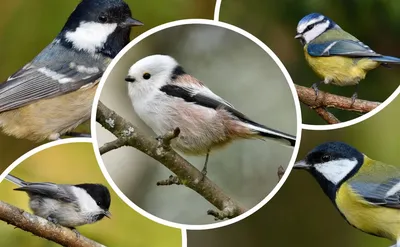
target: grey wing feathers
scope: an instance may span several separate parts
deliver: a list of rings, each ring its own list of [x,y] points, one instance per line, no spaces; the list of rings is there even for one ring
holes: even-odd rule
[[[26,182],[21,179],[18,178],[12,175],[8,174],[5,178],[7,180],[10,182],[11,182],[19,186],[23,186],[27,184]]]
[[[387,166],[387,170],[383,169],[363,175],[362,175],[350,180],[349,183],[352,189],[366,200],[372,204],[382,206],[394,208],[400,208],[400,173],[395,167]],[[381,179],[385,177],[386,175],[386,179]]]
[[[373,51],[370,47],[359,41],[349,40],[334,40],[336,41],[331,41],[323,43],[313,44],[309,44],[308,49],[307,47],[308,53],[312,56],[335,56],[335,55],[351,57],[373,57],[378,56],[376,57],[382,56]]]
[[[102,76],[102,71],[97,73],[89,74],[81,73],[65,64],[53,64],[48,67],[36,67],[32,65],[25,66],[25,67],[11,76],[8,80],[0,85],[0,112],[2,112],[18,108],[24,106],[40,99],[49,98],[75,91],[79,89],[87,84],[92,83]]]
[[[19,191],[24,191],[31,194],[42,195],[40,196],[49,198],[66,202],[73,202],[75,198],[71,198],[72,193],[68,193],[68,189],[66,185],[59,185],[51,183],[28,183],[28,184],[19,188],[13,189]]]

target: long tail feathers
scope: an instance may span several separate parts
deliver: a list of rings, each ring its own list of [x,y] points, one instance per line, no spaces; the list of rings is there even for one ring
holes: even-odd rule
[[[5,179],[19,186],[25,186],[27,183],[24,181],[14,176],[9,174],[10,175],[7,175]]]
[[[296,137],[292,135],[286,134],[286,133],[271,129],[261,125],[257,126],[251,124],[247,124],[248,127],[259,135],[266,138],[273,139],[277,141],[279,141],[286,145],[294,147],[296,142]]]
[[[377,57],[371,57],[370,59],[375,61],[387,64],[400,64],[400,58],[389,56],[381,56]]]

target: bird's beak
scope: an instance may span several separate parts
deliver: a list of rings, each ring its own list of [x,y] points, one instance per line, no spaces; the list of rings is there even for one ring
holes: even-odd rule
[[[297,39],[301,39],[303,37],[302,34],[298,34],[293,38]]]
[[[124,22],[120,23],[120,27],[124,28],[136,26],[140,26],[144,25],[143,23],[138,20],[134,19],[130,17],[128,17]]]
[[[108,218],[111,219],[111,215],[112,216],[110,212],[108,211],[104,211],[104,215]]]
[[[299,160],[301,161],[296,162],[293,167],[295,169],[303,169],[307,170],[311,168],[312,167],[303,160]]]
[[[131,82],[132,83],[136,81],[135,78],[128,76],[125,78],[126,83],[127,82]]]

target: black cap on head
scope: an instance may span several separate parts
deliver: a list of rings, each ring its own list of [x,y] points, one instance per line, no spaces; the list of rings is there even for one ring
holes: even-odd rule
[[[58,37],[60,38],[63,45],[69,48],[73,47],[71,42],[64,38],[67,32],[73,32],[83,23],[117,24],[115,31],[109,35],[103,47],[97,51],[108,57],[113,58],[130,42],[130,33],[131,27],[143,25],[140,21],[133,19],[130,7],[122,0],[83,0],[76,8],[70,16],[64,27]]]
[[[111,203],[111,197],[108,188],[103,185],[99,184],[79,184],[74,186],[84,189],[96,202],[98,206],[102,209],[106,211],[108,211]]]

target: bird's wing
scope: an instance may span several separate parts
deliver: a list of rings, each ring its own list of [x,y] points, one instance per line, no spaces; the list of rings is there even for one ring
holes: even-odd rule
[[[210,90],[207,87],[201,88],[171,84],[167,84],[160,88],[161,91],[170,96],[180,98],[187,102],[196,104],[205,107],[217,110],[218,109],[223,109],[231,113],[232,115],[245,122],[256,124],[243,114],[235,109],[230,103],[224,100],[215,94]]]
[[[15,73],[5,82],[0,84],[0,112],[2,112],[18,108],[24,106],[40,99],[49,98],[75,91],[99,79],[102,75],[103,71],[96,69],[87,69],[83,72],[80,72],[78,67],[71,66],[70,64],[60,63],[55,63],[44,65],[38,67],[32,64],[27,65]]]
[[[75,198],[71,198],[69,194],[65,188],[65,186],[61,186],[56,184],[50,183],[29,183],[28,185],[17,188],[14,190],[20,191],[24,191],[29,193],[34,194],[40,195],[44,197],[62,201],[67,202],[73,202]]]
[[[349,40],[334,40],[329,42],[317,43],[310,43],[307,48],[307,51],[309,55],[318,57],[333,56],[360,57],[371,57],[380,56],[382,55],[373,51],[370,47],[359,41]]]
[[[360,168],[364,170],[358,173],[354,177],[349,180],[349,184],[356,193],[361,196],[370,203],[376,205],[394,208],[400,208],[400,168],[390,165],[385,164],[381,162],[375,161],[369,161],[370,163],[367,168]]]

